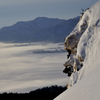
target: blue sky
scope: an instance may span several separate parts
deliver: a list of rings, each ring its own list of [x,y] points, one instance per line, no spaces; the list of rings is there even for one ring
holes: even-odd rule
[[[92,5],[96,2],[100,0],[0,0],[0,28],[4,27],[5,26],[9,26],[14,24],[19,21],[27,21],[35,19],[37,17],[46,17],[53,18],[68,19],[76,17],[80,15],[81,9],[86,9]]]

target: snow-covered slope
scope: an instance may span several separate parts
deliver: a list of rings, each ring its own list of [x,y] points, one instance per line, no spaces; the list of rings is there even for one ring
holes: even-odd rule
[[[73,18],[75,19],[63,20],[55,18],[54,18],[39,17],[31,21],[23,22],[19,22],[13,25],[14,26],[5,27],[1,29],[0,30],[0,41],[3,42],[45,42],[43,41],[52,42],[63,42],[64,38],[71,32],[77,23],[79,19],[79,17]]]
[[[86,11],[82,17],[82,18],[76,26],[72,33],[66,38],[65,43],[66,43],[65,46],[67,50],[68,48],[68,46],[70,50],[74,50],[72,47],[77,49],[77,53],[73,56],[75,57],[81,62],[83,63],[83,67],[78,71],[77,71],[71,75],[71,81],[73,81],[71,85],[74,85],[71,87],[66,91],[56,98],[55,100],[89,100],[99,100],[100,98],[100,64],[100,51],[99,53],[100,47],[100,1],[99,1],[91,7]],[[73,40],[73,44],[71,41],[70,46],[69,46],[68,41],[72,39]],[[70,38],[73,36],[74,36],[74,38]],[[77,84],[74,84],[75,83]]]

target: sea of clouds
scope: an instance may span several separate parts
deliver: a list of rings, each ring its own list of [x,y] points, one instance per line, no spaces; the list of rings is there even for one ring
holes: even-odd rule
[[[67,55],[67,52],[64,52],[63,48],[64,50],[63,44],[57,44],[35,43],[0,43],[0,92],[28,92],[35,89],[47,86],[56,85],[60,85],[65,86],[68,79],[66,75],[64,74],[63,73],[63,63],[65,62],[64,59],[66,60],[65,55]]]

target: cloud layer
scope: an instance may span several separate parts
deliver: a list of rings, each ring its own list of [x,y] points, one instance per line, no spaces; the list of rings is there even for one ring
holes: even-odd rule
[[[63,66],[62,65],[65,58],[65,53],[48,53],[34,54],[33,55],[32,50],[41,49],[46,49],[51,47],[54,48],[62,45],[55,45],[51,44],[44,46],[46,45],[36,45],[32,44],[30,45],[26,45],[20,46],[20,44],[8,44],[0,43],[1,47],[0,45],[0,92],[27,92],[35,89],[38,88],[46,86],[55,85],[66,85],[67,78],[65,74],[63,74],[62,69]]]

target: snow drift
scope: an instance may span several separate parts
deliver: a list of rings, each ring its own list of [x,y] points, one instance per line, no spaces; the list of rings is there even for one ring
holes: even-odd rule
[[[65,43],[65,49],[71,53],[68,59],[69,61],[70,59],[70,65],[75,71],[73,71],[69,79],[69,81],[68,85],[71,86],[69,89],[55,99],[56,100],[68,100],[66,99],[73,100],[99,100],[100,98],[100,79],[99,81],[100,75],[100,71],[99,73],[100,67],[100,51],[99,53],[100,47],[100,1],[99,1],[87,10],[84,13],[79,22],[74,29],[71,34],[67,37],[66,36]],[[77,65],[75,67],[76,62],[75,59],[77,59],[80,63],[80,65]],[[64,63],[65,67],[69,67],[65,65],[68,64],[68,62]],[[77,71],[77,69],[79,66],[81,67],[79,69],[79,71]],[[82,62],[83,66],[80,66],[81,64]],[[76,69],[73,68],[76,67]],[[73,59],[73,62],[71,62],[72,61]],[[73,57],[70,57],[71,56]]]

